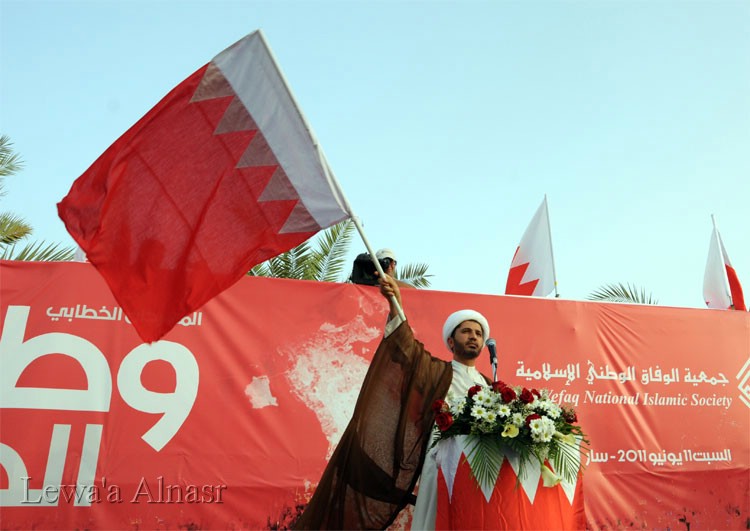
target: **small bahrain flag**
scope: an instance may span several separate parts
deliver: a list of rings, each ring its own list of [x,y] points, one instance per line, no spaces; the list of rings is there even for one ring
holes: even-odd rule
[[[745,304],[743,291],[735,270],[730,261],[719,232],[714,222],[704,276],[703,296],[708,308],[723,309],[731,309],[747,311]]]
[[[523,235],[514,255],[506,282],[505,294],[545,297],[556,290],[556,284],[546,195]]]
[[[57,208],[65,227],[101,274],[143,341],[153,342],[163,336],[181,319],[239,280],[250,268],[305,241],[319,231],[351,216],[349,207],[277,65],[261,31],[257,31],[236,42],[182,82],[105,151],[74,184]]]

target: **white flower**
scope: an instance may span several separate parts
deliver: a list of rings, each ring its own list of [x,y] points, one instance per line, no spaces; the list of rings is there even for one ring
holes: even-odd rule
[[[535,404],[536,409],[545,413],[549,418],[555,419],[559,418],[561,413],[561,409],[559,405],[558,405],[552,401],[544,399],[536,400]]]
[[[465,397],[458,400],[452,402],[448,402],[450,414],[451,413],[455,419],[457,417],[463,412],[466,404],[466,399]]]
[[[471,410],[471,414],[474,419],[479,420],[485,420],[487,416],[487,411],[482,405],[475,404]]]
[[[512,424],[518,427],[522,427],[525,421],[525,416],[520,413],[515,413],[511,416],[511,420]]]
[[[501,404],[497,407],[496,412],[497,410],[497,415],[504,418],[508,417],[510,415],[511,411],[510,407],[506,404]]]
[[[479,404],[485,407],[490,407],[495,403],[496,399],[496,395],[488,388],[483,388],[477,392],[474,396],[474,403]]]
[[[531,432],[532,440],[537,443],[542,442],[549,442],[556,432],[555,425],[553,421],[547,417],[542,416],[541,418],[532,420],[529,425]]]

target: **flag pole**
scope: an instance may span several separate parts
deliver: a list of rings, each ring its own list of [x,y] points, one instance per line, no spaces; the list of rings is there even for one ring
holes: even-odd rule
[[[544,200],[548,229],[550,248],[550,253],[552,260],[552,266],[554,285],[555,293],[555,297],[559,298],[558,286],[556,274],[555,263],[552,242],[551,230],[551,226],[548,208],[547,195],[544,195]]]
[[[352,208],[332,170],[329,165],[321,147],[308,121],[302,112],[297,100],[273,52],[267,42],[263,31],[258,28],[257,32],[282,81],[294,107],[305,127],[323,167],[326,177],[337,196],[338,202],[349,215],[363,242],[379,275],[382,279],[385,274],[365,234],[359,219],[354,213]],[[391,294],[390,299],[396,307],[399,317],[405,321],[406,317],[396,297]]]
[[[727,276],[726,265],[724,261],[724,248],[715,218],[714,214],[711,214],[713,228],[717,243],[718,251],[720,255],[723,275],[722,276],[724,290],[730,301],[730,305],[731,309],[734,309],[734,302],[731,291],[731,287],[729,284],[729,280]]]

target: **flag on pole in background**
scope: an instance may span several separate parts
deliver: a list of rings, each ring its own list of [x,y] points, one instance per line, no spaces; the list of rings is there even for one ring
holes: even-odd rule
[[[703,296],[708,308],[725,309],[732,309],[747,311],[741,286],[735,270],[732,266],[720,235],[714,221],[704,276]]]
[[[57,208],[66,228],[102,276],[142,339],[151,342],[161,337],[181,319],[239,280],[250,268],[305,241],[320,230],[351,216],[346,202],[260,31],[256,31],[235,43],[182,82],[102,154],[76,182]]]
[[[505,294],[522,295],[544,297],[556,290],[556,279],[546,194],[544,200],[537,210],[521,239],[512,261],[506,284]]]

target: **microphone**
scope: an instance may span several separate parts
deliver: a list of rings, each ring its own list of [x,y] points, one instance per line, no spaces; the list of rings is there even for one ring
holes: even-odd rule
[[[496,343],[493,338],[488,338],[486,345],[489,351],[490,355],[490,361],[492,369],[493,375],[493,382],[497,382],[497,362]]]
[[[496,341],[492,338],[489,338],[486,343],[486,345],[489,351],[490,357],[490,363],[496,371],[497,363]]]

